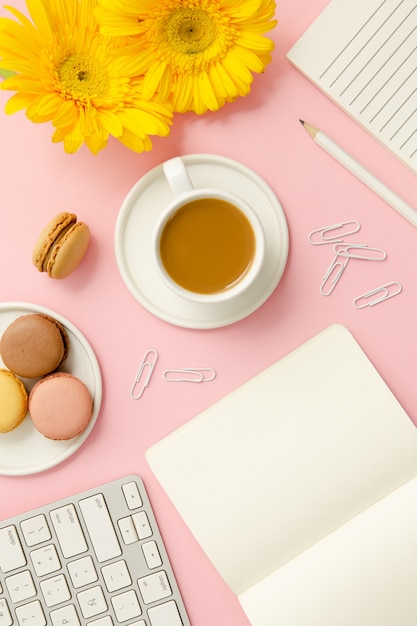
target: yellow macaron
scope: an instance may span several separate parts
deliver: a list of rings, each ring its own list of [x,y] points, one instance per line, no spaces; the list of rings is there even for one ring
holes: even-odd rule
[[[32,255],[32,262],[40,272],[46,272],[51,278],[60,279],[65,278],[73,272],[82,260],[87,250],[90,239],[90,230],[85,223],[77,221],[77,215],[66,212],[61,212],[51,219],[42,231],[34,247]]]
[[[25,387],[22,381],[11,372],[5,369],[0,369],[0,433],[6,433],[11,431],[18,427],[24,419],[27,413],[28,403],[28,395]]]

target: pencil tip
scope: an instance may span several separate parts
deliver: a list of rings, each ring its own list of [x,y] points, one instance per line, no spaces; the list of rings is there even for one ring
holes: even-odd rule
[[[303,125],[305,124],[305,121],[300,119],[299,118],[299,122]]]

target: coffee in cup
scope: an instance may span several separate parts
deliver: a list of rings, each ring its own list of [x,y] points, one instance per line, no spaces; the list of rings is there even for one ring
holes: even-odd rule
[[[163,167],[166,178],[176,197],[162,214],[157,226],[153,246],[155,263],[162,280],[178,295],[197,302],[222,302],[239,294],[248,289],[258,275],[264,259],[265,241],[261,223],[253,209],[240,197],[218,188],[194,188],[182,159],[178,157],[164,163]]]

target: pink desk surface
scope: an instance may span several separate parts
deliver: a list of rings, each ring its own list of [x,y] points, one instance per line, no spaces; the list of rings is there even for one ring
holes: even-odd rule
[[[18,477],[0,476],[0,519],[129,473],[139,473],[147,486],[193,625],[231,624],[241,626],[248,623],[235,597],[218,576],[165,495],[145,462],[144,451],[151,445],[333,322],[346,324],[415,423],[417,419],[417,271],[417,230],[312,142],[298,122],[299,117],[321,127],[402,196],[417,207],[417,178],[290,65],[284,54],[325,6],[328,0],[280,0],[277,10],[279,25],[273,34],[277,50],[264,76],[256,76],[251,94],[218,112],[199,117],[191,114],[176,117],[170,138],[155,140],[153,151],[137,156],[114,141],[96,158],[83,148],[75,155],[65,155],[61,146],[52,144],[50,125],[33,125],[21,114],[7,117],[2,110],[9,94],[0,93],[1,212],[3,220],[0,230],[1,301],[25,301],[53,309],[78,326],[92,344],[101,366],[104,392],[101,411],[93,432],[78,452],[62,464],[43,473]],[[154,166],[171,157],[190,153],[212,153],[238,160],[262,176],[275,191],[284,208],[290,232],[290,252],[284,276],[273,294],[259,310],[238,323],[215,330],[188,330],[161,321],[139,305],[126,288],[118,272],[114,251],[114,227],[122,201],[133,184]],[[92,242],[81,267],[65,281],[54,281],[31,266],[31,253],[35,238],[47,220],[60,210],[71,210],[91,226]],[[355,218],[361,223],[361,238],[367,244],[385,249],[389,255],[383,263],[354,263],[334,292],[326,298],[318,290],[332,254],[327,246],[313,247],[307,237],[313,229]],[[159,373],[170,366],[202,365],[216,368],[216,380],[200,385],[167,383],[157,374],[140,401],[130,398],[130,387],[144,352],[150,347],[159,351]],[[353,297],[391,280],[398,280],[403,286],[402,294],[374,307],[358,310],[353,305]]]

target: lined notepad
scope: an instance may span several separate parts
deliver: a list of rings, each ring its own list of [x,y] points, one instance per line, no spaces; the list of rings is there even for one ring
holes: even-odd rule
[[[417,173],[417,0],[333,0],[287,54],[288,59],[305,75],[409,167]]]

